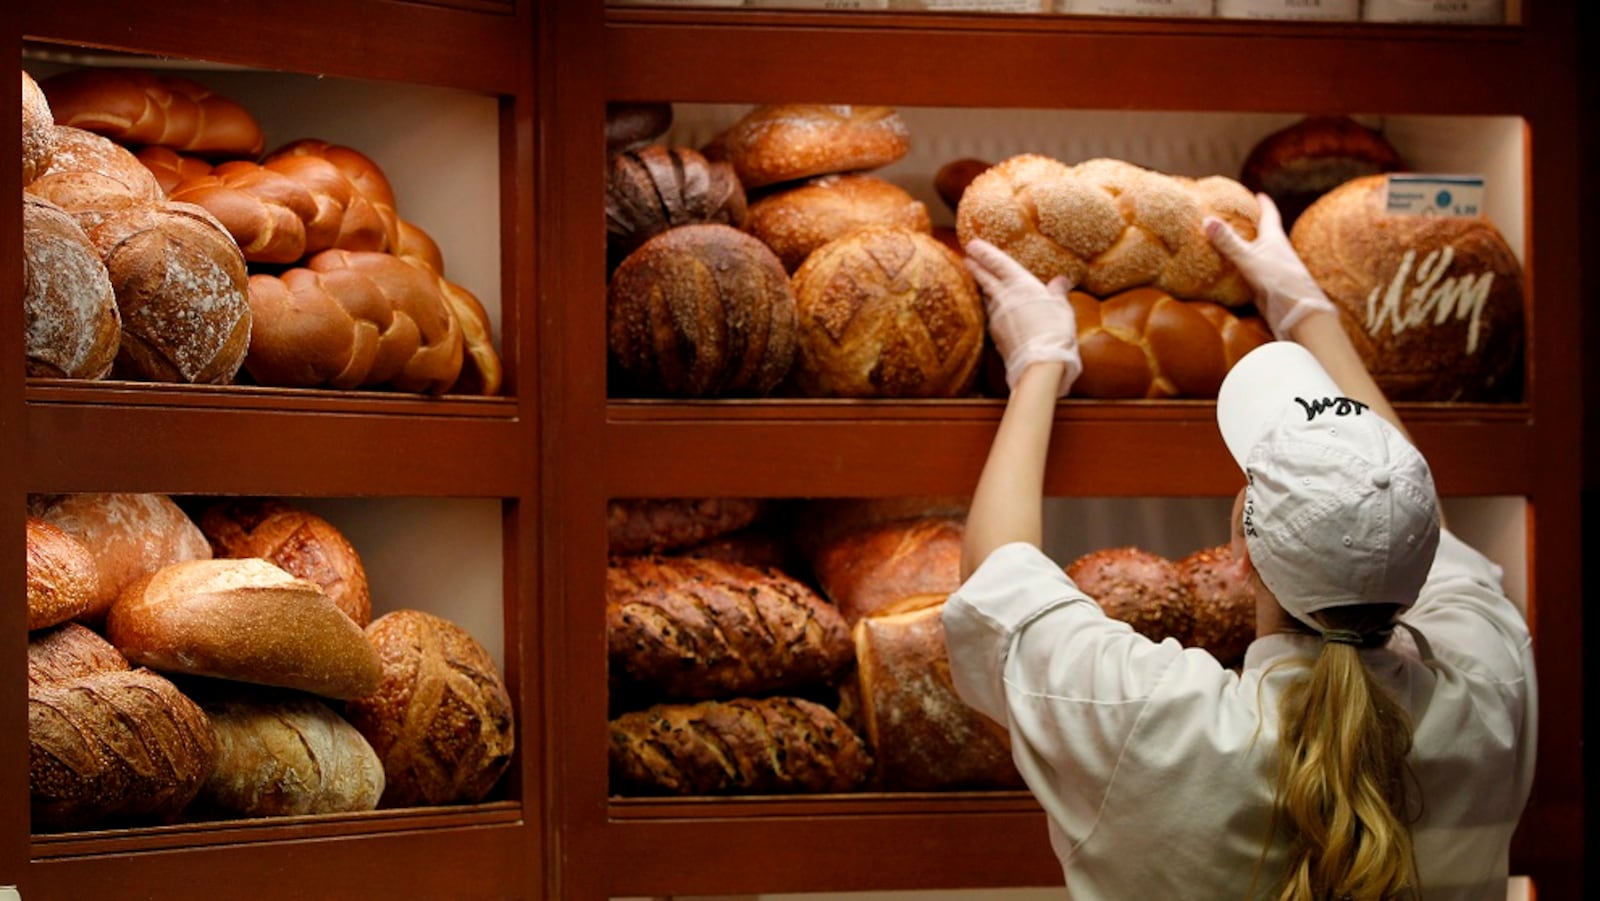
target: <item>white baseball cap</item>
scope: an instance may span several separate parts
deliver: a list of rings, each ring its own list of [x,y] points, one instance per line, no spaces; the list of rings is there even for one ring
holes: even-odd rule
[[[1323,628],[1309,614],[1331,607],[1375,603],[1413,605],[1433,562],[1439,538],[1440,520],[1435,486],[1426,460],[1399,430],[1365,404],[1342,395],[1333,380],[1306,349],[1293,342],[1275,340],[1250,351],[1229,371],[1219,391],[1216,414],[1223,440],[1246,476],[1243,534],[1254,567],[1278,601],[1292,616],[1321,633]]]

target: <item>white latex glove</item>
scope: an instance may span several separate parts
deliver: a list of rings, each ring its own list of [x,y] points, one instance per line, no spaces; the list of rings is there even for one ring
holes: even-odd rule
[[[1076,319],[1067,297],[1072,285],[1067,276],[1059,276],[1046,285],[998,247],[981,239],[975,239],[966,245],[966,266],[984,291],[989,331],[1004,361],[1008,386],[1014,389],[1023,371],[1035,362],[1060,361],[1066,363],[1057,396],[1064,397],[1083,368],[1078,347]]]
[[[1288,339],[1294,326],[1315,311],[1335,312],[1334,307],[1295,251],[1283,229],[1280,214],[1271,198],[1263,193],[1257,193],[1260,214],[1255,241],[1246,242],[1225,222],[1213,216],[1204,217],[1203,225],[1207,235],[1220,253],[1233,262],[1257,293],[1256,305],[1277,338]]]

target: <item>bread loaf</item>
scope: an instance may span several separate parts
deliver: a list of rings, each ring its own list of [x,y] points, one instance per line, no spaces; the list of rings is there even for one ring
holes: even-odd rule
[[[889,496],[858,498],[811,498],[800,504],[794,512],[793,534],[801,552],[809,560],[817,560],[822,549],[852,533],[919,519],[948,519],[964,522],[969,501],[967,496]]]
[[[36,686],[66,682],[95,673],[129,670],[128,662],[108,641],[91,629],[75,622],[64,622],[58,625],[29,633],[27,657],[28,683],[30,690]]]
[[[205,714],[169,681],[147,670],[97,672],[60,682],[30,685],[28,696],[29,775],[32,829],[43,832],[148,822],[171,822],[188,806],[210,769],[214,746]]]
[[[868,616],[856,621],[853,629],[862,730],[875,760],[877,784],[888,791],[923,791],[957,789],[1020,789],[1025,787],[1011,759],[1009,738],[1004,727],[966,705],[957,695],[952,681],[941,616],[945,592],[906,600],[899,612]]]
[[[315,583],[333,603],[363,629],[371,620],[371,600],[367,576],[359,555],[346,537],[335,526],[320,516],[279,500],[235,498],[212,503],[201,512],[197,522],[217,558],[262,558],[291,575]]]
[[[486,798],[509,766],[515,746],[514,709],[506,687],[487,651],[464,629],[440,617],[417,610],[397,610],[375,619],[366,632],[382,659],[382,680],[377,692],[346,704],[346,717],[363,734],[383,762],[386,783],[379,805],[387,808],[426,804],[476,803]]]
[[[1289,229],[1304,209],[1326,192],[1354,178],[1406,169],[1405,161],[1382,133],[1347,116],[1317,115],[1307,117],[1265,136],[1252,148],[1242,166],[1240,180],[1250,191],[1266,193],[1279,209],[1284,227]]]
[[[1193,618],[1192,645],[1210,651],[1224,666],[1241,667],[1247,648],[1256,636],[1255,599],[1239,561],[1232,553],[1230,546],[1226,545],[1194,551],[1176,562],[1179,578],[1188,596]]]
[[[112,67],[88,67],[55,74],[41,83],[58,123],[87,129],[129,145],[157,144],[197,155],[251,157],[262,152],[264,140],[260,126],[243,106],[185,77],[158,74],[140,69]]]
[[[488,313],[476,296],[465,288],[446,279],[442,254],[433,238],[415,224],[402,220],[399,224],[399,242],[393,253],[406,261],[425,268],[437,276],[441,294],[460,325],[463,341],[463,365],[456,381],[447,393],[492,396],[499,393],[503,378],[503,366],[492,337],[492,327]]]
[[[778,697],[659,705],[613,718],[609,728],[610,789],[613,794],[693,795],[848,792],[862,787],[870,775],[871,757],[859,736],[831,710],[813,702],[798,698]]]
[[[162,672],[190,674],[294,689],[332,698],[351,700],[377,691],[383,673],[377,653],[360,628],[313,583],[293,577],[264,559],[205,559],[171,564],[127,587],[107,615],[106,636],[129,660]]]
[[[831,683],[850,662],[849,630],[839,612],[802,583],[780,573],[700,558],[642,556],[614,559],[606,571],[606,617],[611,677],[620,689],[656,698],[693,700],[772,693]]]
[[[384,787],[383,766],[373,749],[355,728],[322,702],[305,695],[233,693],[198,699],[210,722],[215,748],[214,763],[194,802],[207,812],[249,817],[266,817],[375,810]]]
[[[608,552],[613,555],[667,552],[687,548],[714,537],[743,528],[756,520],[765,505],[759,498],[630,498],[609,500],[607,506]]]
[[[28,376],[81,379],[99,379],[110,373],[121,339],[121,317],[110,277],[98,251],[72,215],[50,201],[24,193],[22,214],[23,234],[22,256],[25,369]]]
[[[673,105],[667,102],[607,102],[606,107],[606,146],[608,154],[624,151],[659,138],[670,129],[673,119]]]
[[[98,591],[98,576],[93,555],[80,539],[43,520],[30,517],[26,521],[26,573],[27,629],[32,631],[65,622],[88,612]]]
[[[120,196],[135,204],[161,203],[165,196],[154,174],[127,148],[99,134],[66,125],[55,125],[49,164],[39,172],[29,188],[32,192],[45,196],[72,212],[103,206],[107,201],[85,191],[77,204],[64,196],[52,196],[56,191],[42,180],[71,173],[88,173],[101,177],[98,191],[109,197]]]
[[[963,194],[957,214],[958,237],[963,246],[979,237],[1003,249],[1043,282],[1065,274],[1078,288],[1101,298],[1134,287],[1151,285],[1184,300],[1208,300],[1235,307],[1252,301],[1253,291],[1237,269],[1213,248],[1201,225],[1205,216],[1214,215],[1231,225],[1245,240],[1254,239],[1258,205],[1253,195],[1238,182],[1219,176],[1196,179],[1167,175],[1113,159],[1094,159],[1071,166],[1041,155],[1025,154],[1005,160],[974,178]]]
[[[1136,547],[1118,547],[1092,551],[1071,562],[1065,572],[1081,590],[1098,603],[1109,617],[1128,623],[1138,632],[1154,641],[1172,638],[1185,645],[1192,644],[1193,614],[1179,573],[1173,561]]]
[[[728,163],[709,161],[693,148],[652,145],[612,155],[609,162],[606,200],[607,246],[613,268],[651,237],[676,226],[698,223],[718,223],[738,228],[745,224],[747,209],[746,193]]]
[[[83,493],[37,497],[30,499],[30,514],[59,528],[80,540],[89,550],[95,564],[97,589],[87,610],[78,617],[88,621],[99,621],[127,585],[173,562],[211,558],[211,550],[203,534],[176,503],[165,495],[146,493]]]
[[[975,382],[986,334],[983,305],[974,280],[955,253],[927,234],[890,227],[874,226],[856,230],[815,250],[793,276],[801,339],[791,378],[799,395],[811,397],[878,397],[911,398],[954,397],[969,393]]]
[[[891,107],[806,104],[780,104],[754,107],[721,135],[719,145],[746,190],[823,174],[878,168],[901,159],[909,149],[909,133],[900,115]]]
[[[616,383],[613,393],[698,397],[766,395],[786,376],[794,360],[796,340],[795,296],[781,263],[764,243],[728,225],[693,224],[672,228],[652,238],[623,261],[611,278],[608,291],[608,346]]]
[[[773,249],[789,273],[796,271],[813,250],[858,228],[873,225],[891,226],[931,234],[932,226],[926,206],[901,187],[882,178],[864,173],[823,175],[768,194],[751,204],[745,228]]]
[[[354,251],[390,251],[398,245],[399,219],[393,188],[381,167],[372,159],[354,148],[318,139],[299,139],[274,150],[262,160],[262,165],[286,173],[310,186],[326,208],[321,217],[325,221],[332,219],[334,200],[341,193],[331,185],[335,180],[322,163],[331,164],[350,186],[355,196],[349,199],[339,219],[338,235],[332,247]],[[375,223],[362,208],[367,206],[376,216]]]
[[[197,206],[165,201],[158,205],[131,207],[107,217],[87,232],[106,265],[120,309],[123,334],[112,374],[122,378],[202,384],[230,384],[243,363],[251,341],[252,319],[245,262],[235,242],[213,217]]]
[[[972,158],[959,158],[945,163],[936,171],[934,181],[935,191],[953,213],[959,209],[960,201],[970,183],[992,165],[988,161]]]
[[[773,526],[755,526],[717,536],[677,552],[684,556],[761,569],[769,569],[788,574],[803,573],[803,563],[799,558],[792,541],[786,533]]]
[[[150,145],[137,149],[135,156],[152,174],[163,191],[169,195],[173,188],[184,181],[209,174],[213,167],[212,163],[200,157],[182,154],[170,148],[156,145]]]
[[[409,392],[442,393],[454,385],[461,371],[464,349],[461,327],[440,289],[440,279],[426,269],[387,253],[326,250],[280,276],[256,274],[249,277],[249,300],[255,322],[245,366],[256,383],[281,387],[384,388]]]
[[[1310,272],[1340,312],[1340,318],[1368,369],[1389,398],[1398,401],[1507,401],[1520,397],[1525,333],[1523,276],[1519,262],[1494,225],[1483,217],[1389,215],[1386,211],[1388,177],[1380,175],[1346,181],[1306,209],[1289,235]]]
[[[1182,301],[1158,289],[1146,287],[1122,291],[1102,301],[1077,290],[1068,295],[1075,314],[1083,371],[1070,389],[1073,396],[1091,398],[1215,398],[1225,375],[1246,352],[1273,339],[1260,316],[1238,316],[1223,306],[1207,301]]]
[[[861,618],[885,613],[908,598],[947,595],[961,586],[960,565],[964,529],[961,520],[945,517],[920,517],[877,525],[850,532],[824,544],[812,558],[812,569],[823,594],[835,603],[848,624],[855,625]]]
[[[36,81],[25,69],[21,71],[21,181],[24,188],[48,167],[53,151],[55,139],[55,123],[47,98]]]

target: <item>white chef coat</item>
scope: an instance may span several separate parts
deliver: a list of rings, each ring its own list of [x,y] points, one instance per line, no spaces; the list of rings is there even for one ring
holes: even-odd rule
[[[1304,669],[1299,660],[1319,653],[1320,637],[1277,633],[1252,642],[1240,675],[1221,667],[1211,655],[1169,639],[1156,644],[1107,616],[1037,547],[1019,542],[997,549],[944,605],[943,620],[954,683],[964,701],[1009,728],[1016,765],[1048,815],[1050,837],[1073,899],[1246,899],[1259,868],[1253,897],[1268,898],[1281,877],[1287,848],[1277,840],[1263,865],[1259,863],[1271,816],[1277,765],[1277,711],[1280,694]],[[1410,761],[1421,816],[1411,827],[1425,899],[1504,899],[1509,841],[1529,794],[1535,761],[1536,683],[1526,617],[1501,589],[1501,569],[1446,531],[1419,600],[1403,618],[1425,639],[1422,649],[1405,629],[1397,629],[1385,647],[1361,650],[1365,662],[1410,713],[1416,730]]]

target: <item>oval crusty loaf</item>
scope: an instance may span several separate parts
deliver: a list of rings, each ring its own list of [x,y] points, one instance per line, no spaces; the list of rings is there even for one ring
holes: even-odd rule
[[[942,516],[927,516],[882,523],[845,533],[823,544],[812,557],[812,568],[818,585],[852,626],[861,618],[890,612],[909,598],[947,595],[960,587],[960,563],[964,529],[961,520]]]
[[[1083,371],[1070,389],[1074,397],[1103,398],[1215,398],[1226,373],[1248,351],[1273,339],[1260,316],[1237,316],[1223,306],[1207,301],[1183,301],[1155,288],[1134,288],[1100,300],[1082,291],[1068,295],[1076,317]]]
[[[58,625],[30,633],[27,654],[28,683],[30,687],[68,681],[97,672],[127,671],[130,667],[126,659],[103,637],[88,627],[72,622],[65,622]]]
[[[108,639],[131,661],[159,671],[197,675],[290,688],[337,699],[359,698],[376,691],[382,674],[378,655],[360,628],[312,583],[295,577],[262,559],[210,559],[172,564],[128,586],[111,609],[105,626]]]
[[[169,564],[211,557],[211,550],[203,534],[176,503],[165,495],[148,493],[83,493],[36,497],[30,500],[30,513],[78,538],[89,550],[95,562],[97,590],[89,609],[79,618],[98,622],[128,584]]]
[[[26,571],[27,627],[30,632],[68,621],[88,612],[98,592],[98,577],[93,556],[81,540],[57,526],[30,516],[26,521]]]
[[[345,536],[327,520],[311,512],[274,499],[231,498],[210,504],[199,515],[197,524],[210,543],[215,558],[263,558],[293,576],[315,583],[333,603],[363,629],[371,620],[371,602],[368,578],[358,553]]]
[[[1254,239],[1258,205],[1253,195],[1238,182],[1219,176],[1195,179],[1163,174],[1117,160],[1095,159],[1071,166],[1041,155],[1025,154],[1001,162],[974,178],[963,193],[957,214],[957,231],[962,246],[979,237],[1002,249],[1044,282],[1065,274],[1080,289],[1102,298],[1132,287],[1152,285],[1185,300],[1210,300],[1234,307],[1253,300],[1253,291],[1240,273],[1213,248],[1201,225],[1205,215],[1216,215],[1247,239]]]
[[[764,505],[762,500],[749,498],[714,498],[643,498],[611,499],[607,505],[608,553],[615,555],[670,552],[694,546],[706,540],[744,528],[756,520]]]
[[[1381,133],[1346,116],[1320,115],[1307,117],[1265,136],[1252,148],[1242,166],[1240,180],[1250,191],[1268,194],[1278,208],[1285,228],[1290,228],[1304,209],[1326,192],[1353,178],[1406,169],[1402,156]]]
[[[121,339],[121,317],[111,279],[98,251],[75,219],[67,211],[45,199],[23,193],[23,284],[24,342],[27,375],[58,378],[99,379],[110,373]]]
[[[209,771],[215,748],[205,714],[169,681],[147,670],[97,672],[60,682],[31,685],[28,694],[29,773],[32,825],[35,831],[59,831],[142,821],[171,822],[188,806]]]
[[[203,696],[198,700],[210,722],[216,750],[213,765],[196,798],[196,805],[210,811],[252,818],[375,810],[384,786],[383,767],[374,750],[354,727],[322,702],[308,696],[239,692],[215,697]]]
[[[1255,599],[1238,558],[1234,557],[1229,545],[1224,545],[1198,550],[1177,561],[1176,565],[1193,613],[1192,645],[1210,651],[1225,667],[1241,666],[1248,647],[1256,636]]]
[[[728,163],[710,161],[693,148],[652,145],[613,155],[608,165],[606,202],[607,248],[613,267],[653,236],[673,227],[695,223],[718,223],[740,228],[745,223],[747,208],[745,192]]]
[[[88,67],[56,74],[41,83],[59,123],[84,128],[129,145],[157,144],[200,155],[252,157],[262,152],[264,139],[260,126],[244,107],[188,78],[120,67]]]
[[[824,175],[765,196],[751,205],[744,228],[773,249],[790,273],[798,269],[809,254],[817,248],[856,229],[873,225],[891,226],[928,234],[933,230],[926,206],[898,185],[876,176],[862,173]]]
[[[629,393],[694,397],[766,395],[781,382],[794,361],[796,334],[795,297],[787,275],[777,257],[760,241],[728,225],[692,224],[672,228],[651,239],[624,260],[610,280],[608,292],[608,349],[620,381],[619,390]]]
[[[800,698],[775,697],[658,705],[618,716],[609,725],[610,790],[613,794],[686,795],[847,792],[860,789],[871,775],[872,757],[862,740],[833,710]]]
[[[1185,645],[1192,643],[1193,617],[1176,564],[1165,558],[1136,547],[1120,547],[1091,551],[1069,564],[1065,572],[1082,591],[1097,602],[1109,617],[1128,623],[1138,632],[1154,641],[1172,638]]]
[[[1519,262],[1494,225],[1484,217],[1390,215],[1386,212],[1387,176],[1377,175],[1352,180],[1329,192],[1304,212],[1290,233],[1292,243],[1313,276],[1339,310],[1341,321],[1375,380],[1390,399],[1402,401],[1491,401],[1515,399],[1520,393],[1525,328],[1523,275]]]
[[[55,121],[47,99],[36,80],[24,69],[21,73],[21,172],[22,184],[24,188],[46,169],[52,156],[55,139]]]
[[[858,229],[815,250],[792,278],[800,323],[800,343],[791,379],[800,395],[811,397],[955,397],[969,392],[975,381],[986,335],[983,304],[973,278],[953,251],[928,234],[890,227],[874,226]]]
[[[849,631],[839,611],[799,581],[781,573],[693,557],[640,556],[614,559],[608,567],[606,581],[606,618],[611,676],[620,688],[658,698],[694,700],[770,693],[831,683],[850,662]]]
[[[466,630],[440,617],[418,610],[397,610],[375,619],[366,632],[382,658],[382,678],[377,692],[346,704],[345,714],[382,759],[386,782],[380,805],[387,808],[426,804],[476,803],[487,797],[509,765],[515,745],[514,711],[507,689],[488,652]]]
[[[960,201],[970,183],[978,176],[990,168],[991,164],[985,160],[973,158],[959,158],[945,163],[936,171],[934,181],[935,191],[952,212],[959,210]]]
[[[891,107],[807,104],[785,104],[754,107],[720,136],[719,146],[747,190],[822,174],[879,168],[902,158],[909,149],[908,130],[898,112]]]
[[[122,339],[112,374],[125,378],[200,384],[230,384],[243,363],[250,344],[252,316],[247,294],[248,278],[244,260],[235,242],[209,213],[191,204],[164,202],[158,205],[133,207],[108,216],[88,232],[100,253],[111,279],[122,318]]]

